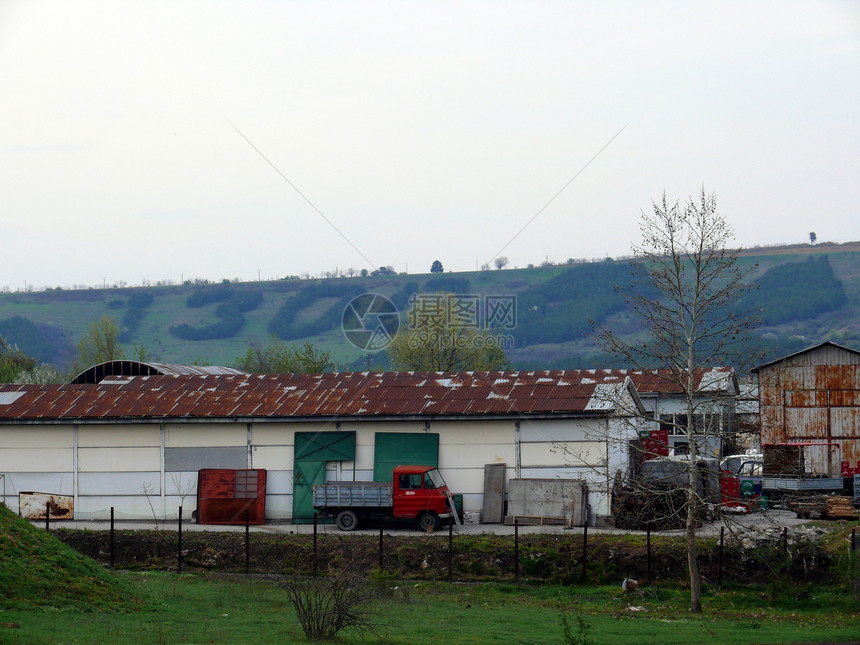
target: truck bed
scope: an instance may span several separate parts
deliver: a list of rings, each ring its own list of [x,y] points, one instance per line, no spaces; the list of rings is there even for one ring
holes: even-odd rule
[[[313,486],[313,507],[318,508],[393,507],[392,492],[392,484],[384,482],[329,482],[329,483]]]
[[[762,489],[766,491],[768,490],[785,491],[834,491],[841,490],[843,486],[843,479],[840,477],[836,478],[832,477],[808,477],[786,476],[769,476],[765,475],[762,479]]]

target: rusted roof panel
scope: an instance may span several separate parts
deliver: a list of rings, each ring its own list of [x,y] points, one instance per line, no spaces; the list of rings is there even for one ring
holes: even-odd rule
[[[860,351],[828,341],[819,344],[764,364],[752,369],[752,373],[757,373],[768,368],[779,365],[785,366],[814,365],[827,364],[825,365],[849,364],[856,365],[860,364]]]
[[[660,395],[683,394],[684,373],[678,372],[666,369],[644,370],[624,369],[606,369],[604,370],[587,370],[596,378],[603,378],[602,382],[609,382],[610,378],[614,377],[620,381],[629,376],[640,395]],[[710,394],[736,394],[737,390],[734,378],[734,370],[730,367],[697,368],[693,373],[694,387],[697,392],[706,392]]]
[[[592,398],[596,385],[604,383],[623,383],[626,375],[604,372],[571,370],[550,372],[404,373],[333,373],[317,375],[159,375],[137,376],[102,384],[38,385],[0,385],[0,419],[175,418],[284,417],[530,413],[579,413],[589,411],[608,411],[613,406],[607,401],[596,401]]]

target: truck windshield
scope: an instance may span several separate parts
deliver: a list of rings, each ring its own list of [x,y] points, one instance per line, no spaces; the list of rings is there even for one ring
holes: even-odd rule
[[[425,489],[437,489],[445,486],[446,485],[439,471],[434,469],[426,472],[425,475]]]

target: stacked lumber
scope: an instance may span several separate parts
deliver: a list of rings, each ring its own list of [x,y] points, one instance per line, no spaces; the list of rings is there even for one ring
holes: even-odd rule
[[[825,502],[824,515],[829,518],[850,519],[856,519],[858,515],[853,505],[853,498],[845,496],[829,496]]]

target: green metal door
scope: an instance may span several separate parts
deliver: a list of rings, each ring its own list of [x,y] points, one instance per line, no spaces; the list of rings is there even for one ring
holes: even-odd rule
[[[293,493],[293,523],[300,524],[312,523],[314,514],[312,494],[313,485],[325,483],[326,463],[330,461],[355,461],[355,432],[299,432],[295,434]]]
[[[394,467],[401,465],[415,465],[438,466],[439,433],[392,433],[376,432],[375,436],[374,459],[374,481],[391,481]]]

